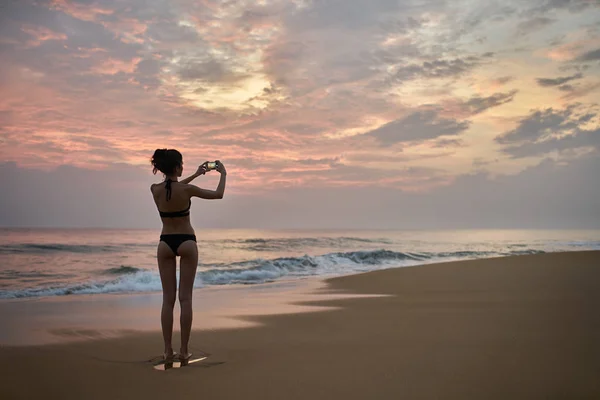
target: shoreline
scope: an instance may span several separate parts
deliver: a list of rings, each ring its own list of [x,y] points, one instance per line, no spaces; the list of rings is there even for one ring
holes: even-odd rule
[[[600,251],[600,250],[564,250],[566,251],[538,252],[487,257],[467,258],[458,258],[428,259],[424,262],[421,260],[409,260],[406,265],[400,265],[396,266],[392,265],[379,269],[375,269],[363,271],[349,271],[343,274],[333,273],[318,275],[307,275],[293,276],[285,275],[281,278],[277,278],[271,281],[259,283],[237,283],[215,284],[207,284],[201,287],[194,288],[194,292],[208,290],[217,290],[223,288],[237,288],[256,287],[281,284],[292,284],[306,280],[313,280],[326,281],[330,279],[385,270],[392,269],[416,267],[457,262],[512,257],[524,255],[564,253],[587,251]],[[0,305],[8,303],[17,303],[31,301],[52,301],[52,299],[84,299],[89,297],[116,296],[140,296],[161,294],[163,290],[157,290],[153,291],[129,291],[90,293],[81,293],[52,295],[32,296],[12,297],[0,298]],[[144,271],[156,271],[158,274],[158,268]]]
[[[68,399],[88,398],[93,399],[140,397],[152,399],[166,396],[198,394],[209,398],[288,399],[440,398],[449,399],[482,398],[491,399],[600,398],[600,383],[596,375],[600,368],[600,316],[596,308],[600,301],[600,251],[581,251],[490,258],[421,265],[417,268],[394,268],[325,279],[327,286],[316,288],[316,292],[291,301],[295,307],[325,307],[302,313],[288,309],[282,313],[248,314],[237,317],[255,324],[247,328],[193,329],[190,349],[212,354],[207,360],[179,370],[157,371],[146,361],[162,353],[162,338],[159,330],[114,338],[45,345],[14,347],[0,346],[0,357],[11,361],[0,366],[6,384],[0,386],[0,397],[8,399],[27,398],[43,395]],[[251,301],[253,297],[239,297],[242,303]],[[178,348],[178,335],[174,333],[174,349]],[[327,294],[347,298],[326,299]],[[28,384],[34,377],[36,385]]]
[[[0,316],[9,328],[5,332],[0,331],[0,347],[59,344],[77,341],[118,338],[127,335],[152,332],[160,335],[160,310],[162,299],[162,291],[148,292],[126,292],[81,294],[0,299]],[[433,267],[456,263],[473,262],[537,255],[537,254],[498,256],[471,259],[447,260],[388,267],[369,271],[352,271],[342,275],[317,275],[285,278],[258,284],[241,284],[209,285],[194,289],[194,311],[196,316],[192,327],[192,331],[245,328],[255,324],[244,319],[244,316],[253,316],[318,311],[327,306],[298,306],[300,302],[307,303],[355,297],[377,296],[377,293],[364,294],[360,285],[352,291],[342,288],[334,289],[337,280],[350,277],[393,270],[421,267]],[[40,329],[40,320],[35,321],[35,328],[28,322],[18,321],[24,316],[39,315],[39,306],[45,310],[45,324]],[[101,317],[91,323],[88,317],[82,319],[73,309],[75,304],[81,309],[84,303],[92,306],[82,311]],[[241,299],[256,292],[262,293],[261,300],[243,308],[239,307]],[[106,317],[98,305],[103,303],[106,308],[122,311]],[[179,307],[177,301],[174,311],[174,334],[178,329]],[[53,320],[48,316],[69,313],[67,318]],[[134,320],[122,314],[127,311],[137,312]],[[580,251],[560,251],[540,254],[582,253]],[[32,328],[39,333],[30,340],[27,335],[31,335]],[[340,290],[344,295],[322,295]],[[13,340],[7,340],[7,333],[11,334]],[[600,252],[592,249],[584,252]],[[40,333],[43,329],[51,332]],[[16,313],[20,318],[13,319]],[[20,341],[16,344],[15,337]]]
[[[19,347],[35,345],[65,344],[78,341],[115,338],[142,333],[152,333],[160,336],[160,312],[162,301],[162,292],[144,292],[140,293],[108,293],[16,299],[4,299],[0,304],[0,316],[8,329],[0,331],[0,347]],[[327,291],[327,278],[316,276],[251,285],[234,285],[210,286],[195,290],[193,298],[194,312],[193,330],[202,331],[251,327],[257,324],[244,319],[245,316],[257,316],[318,311],[328,307],[322,306],[299,305],[303,302],[340,299],[354,297],[370,297],[366,295],[319,293]],[[179,331],[179,306],[177,302],[174,309],[174,334]]]

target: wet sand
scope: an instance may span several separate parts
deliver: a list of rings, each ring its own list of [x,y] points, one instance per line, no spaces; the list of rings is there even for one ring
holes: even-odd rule
[[[60,399],[159,399],[176,396],[213,399],[600,399],[600,250],[520,256],[444,263],[371,272],[327,280],[327,294],[379,294],[388,296],[320,300],[302,305],[329,307],[320,311],[240,317],[253,325],[232,329],[198,329],[192,333],[192,351],[210,353],[209,359],[178,369],[157,372],[148,360],[162,352],[161,332],[130,332],[127,336],[34,346],[0,347],[1,399],[55,398]]]

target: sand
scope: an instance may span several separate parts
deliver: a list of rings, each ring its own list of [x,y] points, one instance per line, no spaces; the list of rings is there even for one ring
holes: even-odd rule
[[[245,328],[193,331],[192,347],[212,354],[207,360],[178,369],[157,372],[147,360],[163,351],[160,331],[137,333],[122,337],[38,346],[0,347],[0,399],[157,399],[170,398],[245,399],[600,399],[600,250],[518,256],[444,263],[371,272],[326,280],[330,293],[384,294],[389,296],[327,300],[312,305],[334,307],[322,311],[243,318],[260,324]]]

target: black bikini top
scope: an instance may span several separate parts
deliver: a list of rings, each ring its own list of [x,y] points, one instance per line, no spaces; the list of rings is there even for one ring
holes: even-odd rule
[[[182,217],[186,216],[190,214],[191,200],[192,199],[190,199],[188,207],[185,209],[180,211],[170,212],[164,212],[159,210],[159,213],[161,217]],[[167,178],[166,182],[166,186],[165,184],[166,191],[167,201],[169,201],[171,197],[172,192],[171,191],[171,186],[172,180]]]

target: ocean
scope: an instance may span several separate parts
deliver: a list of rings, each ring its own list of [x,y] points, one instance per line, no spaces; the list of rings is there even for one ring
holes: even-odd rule
[[[248,285],[315,276],[329,277],[389,268],[395,268],[449,261],[538,253],[600,249],[600,230],[410,230],[401,231],[379,230],[295,230],[197,229],[199,260],[195,288],[199,289],[213,285]],[[129,294],[161,292],[161,284],[156,261],[156,248],[160,232],[155,230],[95,229],[56,229],[0,228],[0,299],[112,293]]]

